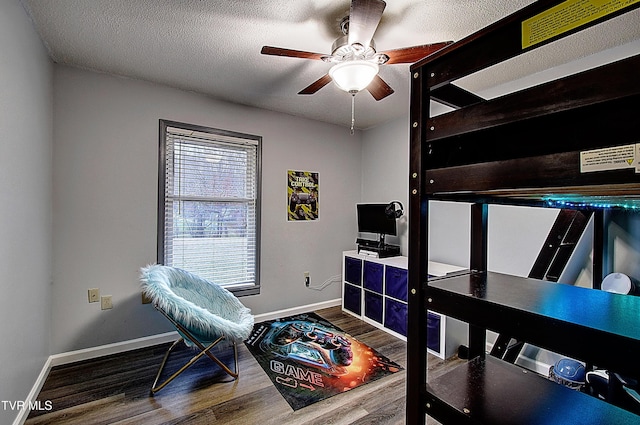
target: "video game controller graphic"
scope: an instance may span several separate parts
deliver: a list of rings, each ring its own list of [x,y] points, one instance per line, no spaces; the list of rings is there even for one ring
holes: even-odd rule
[[[295,192],[291,194],[289,204],[289,209],[292,213],[295,212],[298,205],[310,205],[313,212],[317,212],[317,199],[313,193],[301,192]]]

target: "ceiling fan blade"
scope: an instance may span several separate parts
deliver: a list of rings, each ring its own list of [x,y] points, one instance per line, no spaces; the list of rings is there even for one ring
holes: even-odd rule
[[[306,59],[322,60],[322,57],[327,56],[323,54],[282,48],[267,46],[263,46],[261,50],[261,54],[278,56],[291,57]]]
[[[389,59],[385,64],[414,63],[430,55],[448,45],[453,43],[451,40],[446,42],[442,42],[397,49],[386,51],[380,53],[388,55]]]
[[[326,74],[316,81],[299,92],[297,93],[303,95],[309,95],[315,93],[333,80],[329,74]]]
[[[368,47],[381,19],[386,3],[382,0],[352,0],[350,8],[348,36],[348,43],[351,45],[358,43],[366,48]]]
[[[378,75],[376,75],[373,80],[369,85],[367,89],[376,100],[379,101],[390,95],[394,93],[394,90]]]

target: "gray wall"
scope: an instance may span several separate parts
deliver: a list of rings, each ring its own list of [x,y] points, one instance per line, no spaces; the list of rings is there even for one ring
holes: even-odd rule
[[[49,353],[51,278],[51,148],[52,128],[51,65],[44,49],[20,3],[16,0],[0,1],[0,50],[2,57],[0,64],[0,131],[2,135],[0,161],[0,263],[1,278],[0,315],[2,345],[0,352],[0,400],[9,401],[24,400],[36,379]],[[0,406],[0,423],[10,423],[18,412]]]
[[[303,271],[310,271],[312,284],[317,285],[341,272],[341,252],[354,246],[356,227],[353,215],[344,213],[345,208],[360,200],[361,132],[351,137],[348,129],[277,113],[217,101],[205,96],[140,81],[115,77],[56,65],[54,76],[54,144],[53,262],[55,289],[52,297],[53,321],[51,352],[57,353],[137,338],[171,330],[165,321],[151,306],[141,304],[138,278],[139,268],[156,260],[158,119],[166,119],[263,136],[261,264],[261,295],[243,297],[242,301],[257,314],[340,298],[340,285],[334,284],[322,291],[313,291],[304,286]],[[319,172],[320,218],[313,222],[287,222],[287,169]],[[87,289],[94,287],[113,297],[113,310],[101,311],[98,303],[87,303]]]
[[[408,117],[394,120],[381,126],[369,130],[364,133],[362,148],[362,202],[385,203],[392,201],[399,201],[403,204],[406,213],[408,206],[408,168],[409,150]],[[408,214],[406,214],[397,221],[397,229],[398,235],[395,237],[389,236],[386,241],[391,244],[400,245],[402,255],[408,255]],[[350,210],[354,223],[358,222],[354,205]]]

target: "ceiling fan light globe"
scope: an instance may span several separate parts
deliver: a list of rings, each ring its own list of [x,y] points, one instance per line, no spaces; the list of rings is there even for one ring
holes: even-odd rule
[[[329,74],[337,86],[342,90],[351,93],[360,91],[366,88],[377,74],[379,70],[378,64],[358,59],[353,61],[348,61],[336,64],[330,69]]]

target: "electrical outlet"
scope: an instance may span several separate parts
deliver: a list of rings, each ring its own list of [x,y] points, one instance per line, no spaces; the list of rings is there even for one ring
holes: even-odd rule
[[[99,289],[97,288],[92,288],[88,290],[88,302],[90,303],[94,303],[99,301],[100,300]]]
[[[307,271],[305,271],[304,274],[304,278],[305,286],[308,287],[309,287],[310,283],[310,273]]]
[[[112,296],[110,295],[105,295],[100,298],[101,302],[101,309],[104,310],[111,309],[113,308],[112,301]]]

